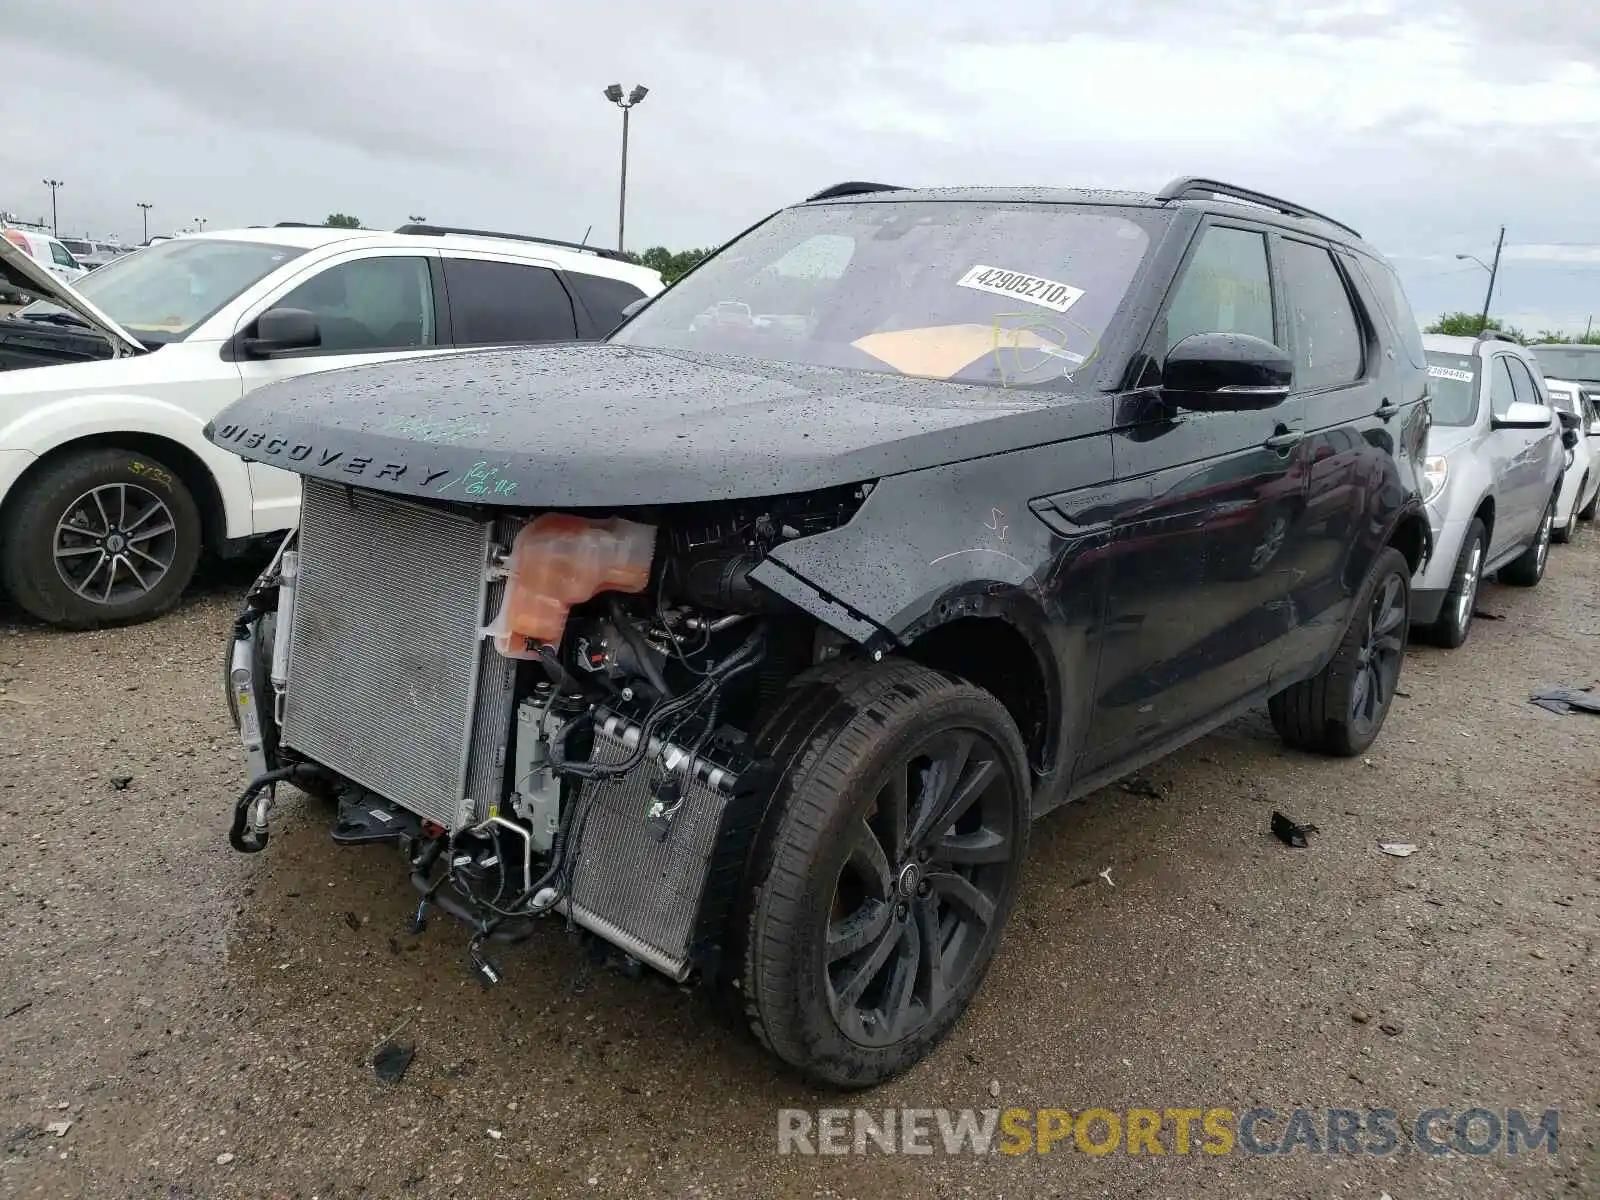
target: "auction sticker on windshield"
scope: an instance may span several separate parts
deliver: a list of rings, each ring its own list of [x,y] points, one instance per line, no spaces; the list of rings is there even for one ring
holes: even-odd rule
[[[1427,369],[1430,377],[1463,382],[1472,382],[1473,376],[1470,371],[1431,365]]]
[[[1066,312],[1085,294],[1083,290],[1068,284],[1023,273],[980,264],[974,266],[957,282],[957,286],[1017,299],[1062,313]]]

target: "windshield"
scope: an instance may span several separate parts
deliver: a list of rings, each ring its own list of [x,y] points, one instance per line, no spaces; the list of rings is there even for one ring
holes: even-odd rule
[[[1473,423],[1477,415],[1476,369],[1478,360],[1473,356],[1428,351],[1427,356],[1432,420],[1435,425],[1467,426]]]
[[[806,206],[784,211],[733,243],[663,294],[611,337],[618,344],[729,353],[766,359],[1004,386],[1060,387],[1100,353],[1101,344],[1165,214],[1144,210],[1056,205],[910,201]]]
[[[1600,383],[1600,346],[1537,345],[1530,348],[1542,372],[1548,377],[1574,380],[1587,383]]]
[[[118,324],[146,343],[178,342],[239,293],[303,251],[297,248],[263,243],[209,239],[184,239],[165,242],[115,259],[75,283],[74,288]],[[61,308],[42,300],[20,311],[19,317],[44,320]]]
[[[1555,409],[1581,416],[1578,404],[1577,391],[1555,385],[1547,385],[1552,405]]]
[[[73,256],[79,257],[93,253],[93,246],[88,242],[65,239],[61,239],[61,243]]]

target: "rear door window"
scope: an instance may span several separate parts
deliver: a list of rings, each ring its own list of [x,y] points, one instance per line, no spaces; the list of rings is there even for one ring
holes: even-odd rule
[[[460,346],[521,343],[576,339],[577,331],[572,302],[555,271],[544,267],[497,261],[445,257],[444,266],[455,343]]]
[[[1364,365],[1364,339],[1347,286],[1326,248],[1287,239],[1280,241],[1282,271],[1294,346],[1296,391],[1309,391],[1349,384],[1362,377]]]

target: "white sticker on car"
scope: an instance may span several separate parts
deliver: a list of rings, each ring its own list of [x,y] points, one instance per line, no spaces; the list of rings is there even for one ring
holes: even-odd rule
[[[1471,372],[1463,370],[1429,365],[1428,370],[1429,377],[1464,382],[1472,382],[1473,376]]]
[[[957,282],[958,286],[1020,300],[1059,312],[1064,313],[1086,294],[1083,290],[1068,284],[1020,272],[980,264],[974,266]]]

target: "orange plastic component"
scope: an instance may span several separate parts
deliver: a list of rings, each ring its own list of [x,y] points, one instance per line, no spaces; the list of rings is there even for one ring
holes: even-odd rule
[[[545,513],[525,525],[515,538],[508,560],[509,575],[501,610],[489,629],[502,656],[524,659],[538,658],[541,645],[559,645],[570,608],[608,590],[638,594],[648,586],[656,534],[655,527],[616,518],[596,520],[564,514]]]

